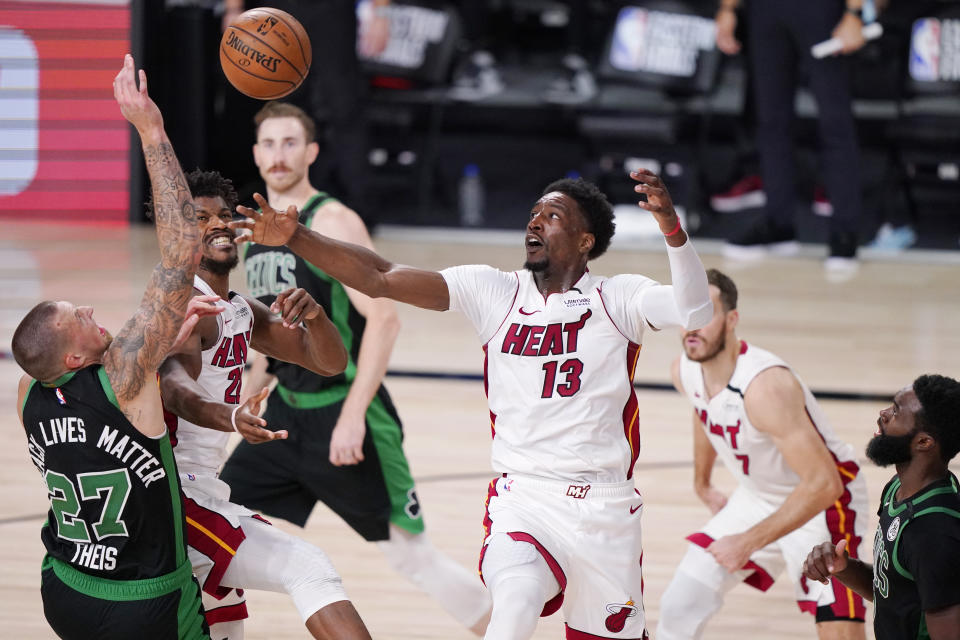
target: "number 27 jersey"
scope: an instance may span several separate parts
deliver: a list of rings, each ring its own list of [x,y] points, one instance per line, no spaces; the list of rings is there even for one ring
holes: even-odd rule
[[[496,471],[583,482],[614,483],[629,479],[639,451],[638,405],[632,382],[645,321],[639,310],[643,290],[658,283],[641,276],[596,277],[587,272],[567,291],[542,297],[529,270],[508,273],[489,267],[474,265],[449,268],[441,272],[449,288],[451,309],[461,311],[473,322],[485,350],[485,383],[493,437],[492,464]]]

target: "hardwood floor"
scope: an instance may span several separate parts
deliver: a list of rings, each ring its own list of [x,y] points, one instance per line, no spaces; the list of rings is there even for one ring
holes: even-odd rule
[[[898,261],[865,261],[856,276],[844,283],[828,283],[817,258],[774,259],[751,264],[726,263],[704,242],[700,250],[706,265],[721,268],[740,286],[740,337],[775,352],[789,362],[814,391],[891,394],[925,372],[960,375],[960,302],[956,260],[936,261],[921,253]],[[0,326],[0,405],[0,424],[8,435],[0,454],[0,535],[0,613],[5,637],[24,639],[53,637],[43,617],[38,588],[42,552],[38,532],[46,510],[45,489],[30,462],[14,404],[19,369],[9,355],[10,335],[25,312],[40,299],[65,299],[94,306],[97,322],[115,330],[133,312],[158,253],[152,229],[5,223],[0,243]],[[472,570],[476,567],[487,482],[494,475],[489,466],[489,428],[481,382],[392,376],[386,381],[405,425],[406,449],[423,503],[428,533],[435,545]],[[692,449],[689,405],[675,392],[640,387],[642,449],[636,471],[636,485],[644,496],[645,604],[652,634],[658,615],[659,598],[685,549],[684,537],[706,520],[708,513],[692,493]],[[375,639],[471,638],[434,603],[393,572],[374,545],[365,543],[321,504],[303,530],[282,522],[274,523],[325,549],[342,575],[346,587]],[[480,374],[482,362],[481,347],[464,317],[451,313],[438,314],[400,305],[402,328],[390,367],[396,371]],[[724,610],[709,624],[707,638],[813,638],[813,619],[797,610],[788,580],[782,579],[765,595],[741,585],[729,595]],[[419,243],[410,234],[388,230],[376,239],[381,254],[394,261],[430,268],[481,262],[507,269],[517,268],[522,258],[520,231],[511,245],[473,242],[467,235]],[[251,615],[247,628],[247,639],[276,639],[308,637],[287,596],[248,591]],[[823,400],[823,405],[837,432],[860,452],[873,433],[880,400]],[[596,273],[636,272],[669,281],[666,256],[660,245],[637,249],[620,248],[615,247],[590,268]],[[668,383],[670,361],[680,353],[678,333],[648,334],[635,378],[640,383]],[[876,495],[892,472],[863,463],[870,492],[869,532],[872,536]],[[558,614],[540,622],[535,639],[562,638],[562,622]],[[729,489],[732,480],[718,468],[719,483]],[[233,285],[244,290],[239,271]]]

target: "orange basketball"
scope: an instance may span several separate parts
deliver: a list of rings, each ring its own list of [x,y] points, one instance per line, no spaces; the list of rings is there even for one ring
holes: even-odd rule
[[[290,14],[274,8],[262,7],[248,10],[239,15],[224,31],[220,45],[220,62],[225,76],[236,89],[250,97],[266,100],[280,98],[287,95],[300,86],[309,71],[312,58],[311,46],[308,35],[301,24]]]

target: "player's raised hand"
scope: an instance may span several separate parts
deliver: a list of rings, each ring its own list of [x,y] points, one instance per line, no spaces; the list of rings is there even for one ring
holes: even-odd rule
[[[146,74],[142,69],[136,72],[133,56],[126,54],[124,58],[123,66],[113,81],[114,95],[124,117],[142,133],[152,130],[163,131],[163,120],[159,108],[148,95]],[[139,75],[139,88],[137,84],[137,75]]]
[[[835,545],[831,542],[825,542],[818,545],[809,553],[803,565],[803,573],[807,578],[819,581],[825,584],[829,584],[830,576],[843,571],[847,568],[849,554],[845,551],[847,542],[844,538]]]
[[[280,293],[270,306],[270,311],[282,315],[283,326],[292,329],[304,320],[314,320],[323,310],[317,302],[305,289],[294,289],[290,288]]]
[[[639,183],[635,188],[635,192],[646,195],[646,201],[637,202],[640,207],[652,213],[659,223],[662,231],[666,234],[671,232],[678,220],[670,195],[660,177],[649,170],[639,169],[630,173],[630,177]]]
[[[264,387],[261,391],[253,395],[235,409],[232,420],[236,431],[246,440],[252,444],[257,444],[278,439],[285,439],[289,436],[286,430],[272,431],[265,429],[267,422],[259,416],[262,401],[269,395],[269,387]]]
[[[229,226],[233,229],[248,229],[251,233],[239,233],[234,242],[239,243],[251,241],[268,246],[281,246],[287,243],[299,226],[299,212],[295,206],[291,205],[284,211],[278,211],[271,207],[263,196],[254,192],[253,197],[260,207],[259,211],[240,205],[236,209],[238,213],[245,216],[245,220],[229,222]]]

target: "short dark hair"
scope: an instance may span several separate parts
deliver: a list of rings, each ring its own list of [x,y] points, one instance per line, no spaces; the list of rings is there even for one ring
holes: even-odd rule
[[[559,192],[568,196],[577,202],[587,224],[588,231],[594,235],[595,243],[588,256],[589,259],[594,259],[602,255],[608,248],[615,231],[615,227],[613,207],[606,197],[595,184],[580,178],[564,178],[553,182],[544,189],[542,195],[554,192]]]
[[[34,306],[21,321],[14,332],[11,345],[14,357],[19,366],[34,379],[42,381],[51,381],[62,373],[65,338],[60,333],[52,330],[51,325],[57,313],[57,303],[53,301],[43,301]]]
[[[952,378],[934,374],[920,375],[913,383],[912,387],[921,405],[921,410],[916,415],[916,421],[921,429],[933,436],[939,445],[943,462],[948,463],[960,450],[960,424],[957,417],[960,413],[960,382]]]
[[[304,129],[307,143],[316,142],[316,125],[314,121],[304,110],[297,106],[290,103],[275,101],[269,101],[254,115],[255,131],[258,137],[259,128],[265,120],[270,118],[293,117],[300,121]]]
[[[730,277],[715,268],[711,268],[706,271],[708,284],[715,286],[720,290],[720,300],[725,312],[737,309],[738,295],[738,291],[736,285]]]
[[[228,210],[235,211],[239,198],[231,180],[222,176],[218,171],[203,171],[198,168],[185,174],[185,178],[192,197],[222,197]],[[152,220],[154,216],[154,205],[151,191],[150,197],[145,204],[147,218]]]

